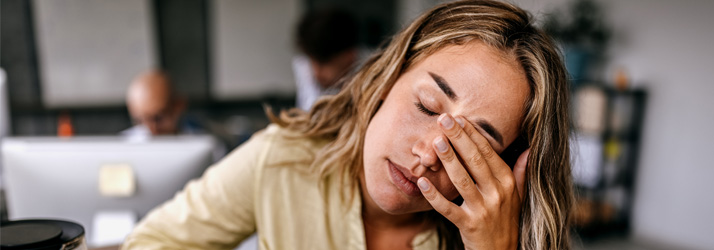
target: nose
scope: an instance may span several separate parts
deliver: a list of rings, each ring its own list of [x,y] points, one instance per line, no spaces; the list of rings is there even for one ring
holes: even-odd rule
[[[436,153],[431,145],[431,141],[434,139],[434,135],[426,135],[422,136],[412,148],[412,153],[418,157],[420,162],[419,163],[423,166],[429,170],[434,171],[438,171],[440,167],[441,162],[440,162]]]

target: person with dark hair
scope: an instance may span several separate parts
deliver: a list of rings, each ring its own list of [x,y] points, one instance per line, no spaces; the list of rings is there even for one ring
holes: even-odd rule
[[[309,110],[313,103],[322,95],[336,93],[341,88],[336,84],[339,78],[346,74],[358,59],[358,25],[354,18],[346,11],[335,9],[325,9],[308,12],[298,24],[296,32],[296,44],[301,54],[293,58],[293,69],[295,74],[297,89],[297,101],[296,106],[304,110]]]

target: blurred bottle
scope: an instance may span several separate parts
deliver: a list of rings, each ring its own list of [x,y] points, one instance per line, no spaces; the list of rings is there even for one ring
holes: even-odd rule
[[[615,74],[615,88],[619,91],[624,91],[629,88],[629,78],[626,69],[623,67],[619,67],[621,68],[618,68]]]
[[[57,135],[60,137],[69,137],[74,135],[74,130],[71,122],[71,118],[68,112],[61,112],[58,118],[58,122]]]
[[[617,91],[614,95],[612,102],[612,112],[609,126],[612,131],[622,137],[630,134],[632,127],[633,110],[635,105],[633,96],[631,91],[628,91],[630,84],[629,78],[625,69],[623,68],[619,68],[616,73],[614,81],[615,81],[615,87]]]

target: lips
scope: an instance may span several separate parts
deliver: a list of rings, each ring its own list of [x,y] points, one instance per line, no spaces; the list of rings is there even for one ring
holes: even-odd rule
[[[390,175],[394,184],[403,192],[407,195],[417,197],[422,195],[415,182],[417,178],[412,176],[407,172],[405,176],[405,171],[388,160],[389,169]]]

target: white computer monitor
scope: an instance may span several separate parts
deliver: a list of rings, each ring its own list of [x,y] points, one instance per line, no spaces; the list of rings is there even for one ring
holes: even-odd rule
[[[73,221],[83,225],[88,236],[90,245],[94,242],[92,234],[95,230],[93,225],[96,214],[111,211],[132,211],[139,219],[153,208],[170,199],[190,180],[200,176],[213,161],[213,153],[218,144],[211,136],[192,136],[156,137],[141,141],[129,140],[125,137],[78,137],[68,138],[46,137],[13,137],[2,139],[2,157],[4,169],[3,175],[6,192],[9,217],[11,220],[27,218],[58,218]],[[100,168],[117,164],[131,167],[135,182],[133,195],[126,197],[108,197],[100,193],[99,186]]]

